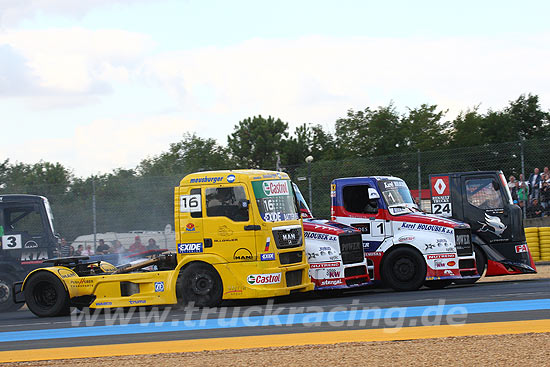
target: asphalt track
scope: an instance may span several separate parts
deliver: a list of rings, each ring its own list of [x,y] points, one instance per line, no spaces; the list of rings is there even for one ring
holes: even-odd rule
[[[144,308],[93,314],[75,312],[69,317],[39,318],[26,310],[0,314],[0,362],[84,356],[117,355],[252,347],[261,346],[318,344],[347,341],[398,340],[444,336],[477,335],[530,332],[550,332],[550,279],[521,280],[513,281],[479,283],[472,286],[454,286],[441,290],[424,289],[414,292],[393,292],[388,290],[372,289],[350,291],[337,295],[331,294],[297,295],[277,299],[273,302],[259,301],[232,302],[215,309],[178,308],[150,309]]]

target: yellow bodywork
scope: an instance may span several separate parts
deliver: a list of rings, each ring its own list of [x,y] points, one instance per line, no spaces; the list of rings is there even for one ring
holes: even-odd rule
[[[301,219],[281,217],[271,212],[263,219],[260,213],[259,204],[269,206],[269,194],[279,195],[278,189],[290,183],[288,175],[280,172],[253,170],[200,172],[186,176],[175,189],[174,206],[176,241],[178,245],[177,266],[172,270],[86,276],[79,276],[68,267],[58,266],[36,270],[28,275],[26,280],[38,271],[48,271],[54,274],[63,282],[71,298],[91,295],[95,296],[90,308],[105,308],[173,304],[177,303],[176,292],[177,279],[181,269],[193,262],[201,262],[211,265],[220,276],[223,286],[223,299],[261,298],[287,295],[294,291],[303,292],[313,290],[314,285],[310,281],[305,253],[303,229]],[[238,216],[232,219],[219,213],[213,214],[215,199],[210,199],[216,194],[228,189],[246,195],[237,205],[248,200],[246,210],[236,212]],[[274,230],[292,229],[301,233],[302,243],[298,246],[286,249],[279,249],[274,238]],[[296,260],[288,264],[281,264],[281,254],[290,253]],[[287,273],[297,271],[291,284],[287,287]],[[110,264],[103,263],[106,272],[111,272]],[[258,200],[255,194],[265,196],[264,201]],[[247,210],[248,216],[243,215]]]

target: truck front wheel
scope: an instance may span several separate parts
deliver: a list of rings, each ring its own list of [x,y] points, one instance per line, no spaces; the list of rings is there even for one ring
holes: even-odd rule
[[[424,283],[426,275],[426,265],[422,256],[416,251],[410,248],[399,248],[389,253],[384,261],[382,265],[382,279],[387,286],[398,291],[409,291],[419,289]]]
[[[0,273],[0,312],[6,312],[15,311],[22,307],[23,303],[16,304],[13,300],[12,287],[14,280],[12,276],[6,273]]]
[[[217,272],[211,266],[204,264],[196,263],[184,268],[180,274],[178,281],[179,295],[181,295],[181,301],[185,304],[194,303],[195,306],[202,307],[213,307],[217,306],[221,303],[223,290],[222,282]]]
[[[69,314],[69,296],[67,291],[59,278],[47,271],[40,271],[30,277],[24,286],[24,293],[26,303],[31,312],[40,317],[51,317]]]

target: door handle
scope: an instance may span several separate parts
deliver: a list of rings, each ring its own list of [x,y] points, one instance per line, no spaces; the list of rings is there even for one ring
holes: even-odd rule
[[[261,226],[259,225],[246,225],[245,227],[244,225],[244,230],[250,231],[254,231],[261,230]]]
[[[212,247],[213,245],[212,239],[210,238],[204,238],[204,247],[207,248]]]

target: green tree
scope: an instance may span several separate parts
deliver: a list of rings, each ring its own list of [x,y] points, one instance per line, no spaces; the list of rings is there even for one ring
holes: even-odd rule
[[[336,121],[335,128],[335,141],[339,151],[338,154],[342,156],[366,157],[374,155],[379,155],[395,153],[395,149],[400,147],[404,144],[403,128],[400,117],[392,103],[387,106],[372,110],[368,107],[362,111],[348,110],[346,118],[341,118]]]
[[[423,151],[440,149],[448,146],[451,136],[451,122],[441,121],[447,111],[437,111],[437,105],[432,105],[422,104],[419,108],[409,109],[408,115],[404,116],[402,120],[405,145],[409,151]]]
[[[218,145],[214,139],[202,139],[195,134],[185,133],[183,139],[176,143],[172,143],[169,150],[155,157],[145,159],[141,161],[136,170],[143,176],[162,176],[181,175],[185,173],[208,170],[229,168],[229,158],[226,149]]]
[[[477,105],[474,109],[459,113],[459,115],[452,122],[452,130],[451,135],[452,137],[451,146],[456,147],[460,147],[482,145],[486,143],[485,138],[485,117],[478,112],[478,108]]]
[[[280,120],[270,116],[266,119],[260,116],[245,119],[239,122],[234,128],[234,132],[228,136],[228,149],[231,155],[232,161],[240,168],[253,168],[272,169],[276,167],[277,161],[277,154],[282,153],[282,149],[288,135],[288,124]]]

